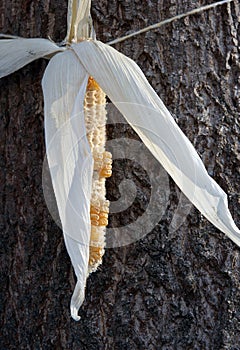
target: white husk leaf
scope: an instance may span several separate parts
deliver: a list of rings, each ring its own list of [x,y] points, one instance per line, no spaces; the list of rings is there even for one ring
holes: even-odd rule
[[[29,39],[19,38],[17,39],[6,39],[0,40],[0,78],[10,74],[21,68],[31,62],[39,58],[41,58],[57,52],[64,51],[66,48],[60,48],[54,43],[49,40],[45,39],[38,38],[34,39]]]
[[[193,146],[180,129],[161,100],[149,84],[141,70],[134,61],[121,54],[114,49],[98,41],[86,41],[73,45],[72,47],[78,56],[80,61],[88,73],[94,78],[138,134],[142,140],[156,158],[165,168],[182,191],[209,221],[226,234],[240,247],[240,232],[234,222],[228,209],[227,195],[221,188],[208,174],[201,160]]]
[[[45,72],[42,83],[44,98],[45,132],[47,155],[53,186],[63,230],[65,242],[70,257],[78,280],[71,302],[71,315],[75,320],[79,320],[77,313],[84,299],[84,293],[88,271],[89,248],[90,232],[90,209],[91,187],[93,168],[93,161],[90,149],[86,135],[83,108],[84,98],[88,79],[88,75],[79,62],[76,56],[72,51],[68,50],[55,56],[50,62]]]

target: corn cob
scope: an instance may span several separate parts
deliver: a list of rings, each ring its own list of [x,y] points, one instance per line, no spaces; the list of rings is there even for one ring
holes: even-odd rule
[[[102,257],[104,253],[105,241],[105,235],[106,227],[108,223],[109,203],[106,199],[105,179],[111,176],[112,172],[112,157],[111,153],[105,150],[106,136],[106,96],[97,83],[91,76],[88,81],[84,104],[84,112],[87,135],[94,161],[94,167],[92,183],[91,205],[90,207],[91,229],[90,246],[89,257],[89,273],[94,272],[102,262]]]

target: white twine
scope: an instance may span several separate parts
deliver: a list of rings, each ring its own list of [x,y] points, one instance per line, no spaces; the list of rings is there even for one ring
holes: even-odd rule
[[[225,0],[217,2],[208,5],[197,8],[185,13],[181,14],[175,16],[162,21],[139,30],[127,35],[111,41],[106,44],[111,45],[121,42],[130,38],[137,35],[147,32],[151,30],[155,30],[164,25],[172,22],[176,20],[181,19],[190,15],[192,15],[221,5],[232,2],[234,0]]]

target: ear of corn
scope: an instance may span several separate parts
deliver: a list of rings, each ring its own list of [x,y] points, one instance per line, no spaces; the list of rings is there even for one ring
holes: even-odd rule
[[[90,213],[91,225],[91,231],[89,257],[89,272],[95,271],[102,261],[102,257],[104,253],[105,241],[105,233],[108,222],[109,203],[106,199],[105,178],[111,176],[112,172],[112,158],[111,153],[105,150],[106,136],[106,95],[94,79],[91,76],[88,81],[84,104],[84,111],[87,136],[93,157],[94,161],[94,168],[92,182],[92,189]]]
[[[46,146],[53,185],[63,229],[64,238],[77,278],[77,282],[71,301],[71,316],[79,321],[78,310],[83,302],[87,276],[98,267],[104,254],[105,240],[105,230],[108,220],[109,203],[106,199],[105,186],[105,178],[111,176],[111,156],[105,149],[105,125],[106,121],[105,96],[94,79],[90,78],[87,85],[88,77],[91,73],[120,111],[129,122],[152,153],[162,164],[183,192],[210,222],[229,236],[240,247],[240,231],[235,224],[228,209],[227,195],[207,173],[202,162],[191,144],[179,128],[162,102],[148,83],[139,67],[131,60],[101,42],[87,41],[71,46],[76,55],[70,50],[55,56],[51,61],[44,75],[43,83],[45,118]],[[44,39],[20,39],[0,40],[0,77],[10,74],[30,62],[40,57],[48,57],[66,49]],[[69,0],[68,15],[68,30],[65,42],[69,44],[90,38],[89,31],[93,31],[90,15],[90,0]],[[85,125],[81,110],[87,86],[87,90],[84,104],[86,128],[88,133],[88,141],[85,135]],[[226,0],[213,5],[231,2]],[[94,159],[93,167],[92,155]]]

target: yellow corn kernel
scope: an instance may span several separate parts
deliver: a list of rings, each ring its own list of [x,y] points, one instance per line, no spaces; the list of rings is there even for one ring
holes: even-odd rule
[[[104,249],[103,249],[99,247],[90,247],[90,251],[89,264],[91,268],[92,266],[95,270],[95,265],[100,261],[101,261],[104,254]]]
[[[100,217],[98,216],[100,215],[94,214],[90,214],[90,215],[91,220],[95,220],[98,221]]]
[[[91,204],[90,211],[91,225],[96,226],[107,226],[108,224],[109,203],[109,202],[110,201],[105,201],[101,203],[99,207],[95,207],[92,205]],[[92,240],[92,237],[91,238]]]
[[[108,178],[109,177],[112,175],[112,156],[110,152],[108,152],[106,151],[102,153],[96,152],[93,153],[94,161],[94,170],[99,171],[99,176],[102,177]]]
[[[107,226],[108,224],[108,220],[105,218],[100,218],[99,222],[99,226]]]
[[[96,206],[98,207],[91,205],[90,208],[90,216],[95,215],[99,215],[100,211],[100,207]]]
[[[107,226],[108,224],[108,218],[109,208],[106,208],[102,207],[101,212],[99,214],[99,226]]]
[[[91,225],[95,226],[99,226],[99,220],[91,220]]]
[[[107,178],[111,177],[112,173],[112,170],[110,170],[105,167],[101,169],[100,173],[100,177]]]
[[[101,90],[100,86],[98,84],[94,79],[93,77],[89,77],[87,87],[87,93],[88,91]]]
[[[101,169],[98,176],[107,178],[110,177],[112,174],[112,156],[110,152],[105,151],[103,154],[103,161]]]
[[[107,219],[108,217],[108,213],[106,212],[100,212],[99,217],[99,219]]]

